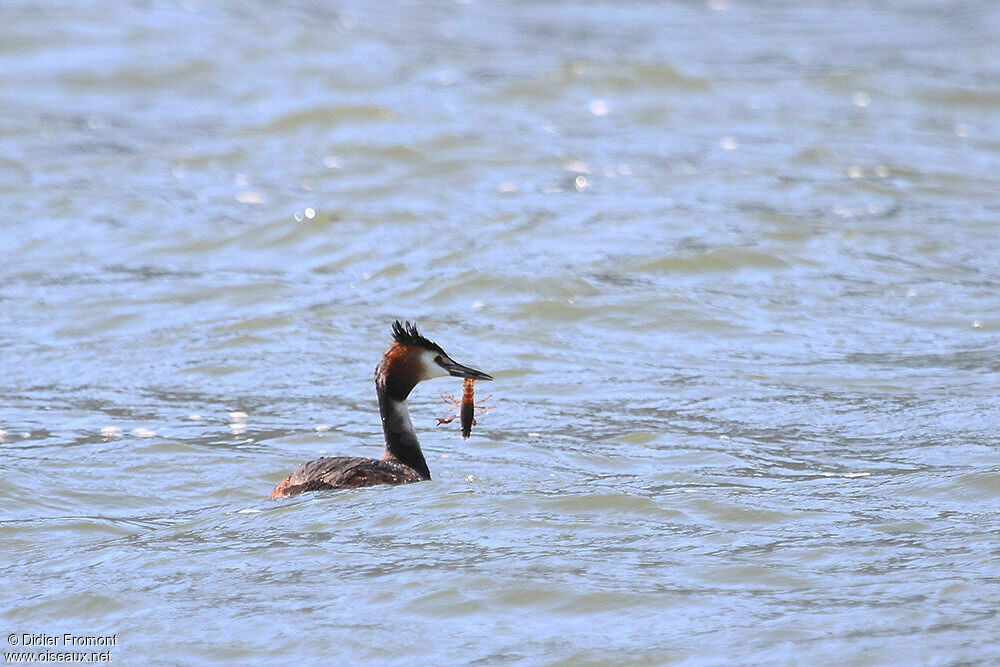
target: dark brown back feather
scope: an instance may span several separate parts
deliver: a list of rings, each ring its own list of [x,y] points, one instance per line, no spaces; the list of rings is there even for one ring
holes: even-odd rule
[[[277,485],[270,495],[271,499],[284,498],[308,491],[331,489],[353,488],[383,484],[401,484],[419,481],[423,479],[414,469],[395,461],[360,457],[324,457],[303,464],[293,473]]]

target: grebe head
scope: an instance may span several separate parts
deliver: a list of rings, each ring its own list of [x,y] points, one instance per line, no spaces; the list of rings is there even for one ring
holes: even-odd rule
[[[422,381],[438,377],[450,376],[480,380],[493,380],[492,376],[454,361],[440,346],[419,334],[415,326],[408,322],[403,324],[396,320],[392,328],[394,342],[385,353],[383,358],[376,370],[375,383],[394,399],[400,402],[405,399],[416,384]]]

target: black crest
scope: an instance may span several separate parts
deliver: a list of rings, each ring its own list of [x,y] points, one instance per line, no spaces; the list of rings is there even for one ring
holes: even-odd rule
[[[408,321],[403,324],[396,320],[392,327],[394,341],[403,345],[412,345],[424,347],[429,350],[445,354],[441,347],[418,333],[415,325]]]

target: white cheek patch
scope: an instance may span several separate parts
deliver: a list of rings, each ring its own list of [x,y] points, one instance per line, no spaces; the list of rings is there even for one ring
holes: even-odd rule
[[[421,380],[425,380],[440,377],[448,376],[450,374],[434,360],[440,354],[427,350],[422,350],[420,358],[423,369]]]

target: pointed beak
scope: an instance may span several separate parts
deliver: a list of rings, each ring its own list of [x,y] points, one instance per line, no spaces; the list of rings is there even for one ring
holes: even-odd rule
[[[474,380],[493,380],[493,377],[485,373],[458,363],[450,359],[441,359],[440,365],[452,376],[464,378],[470,378]]]

